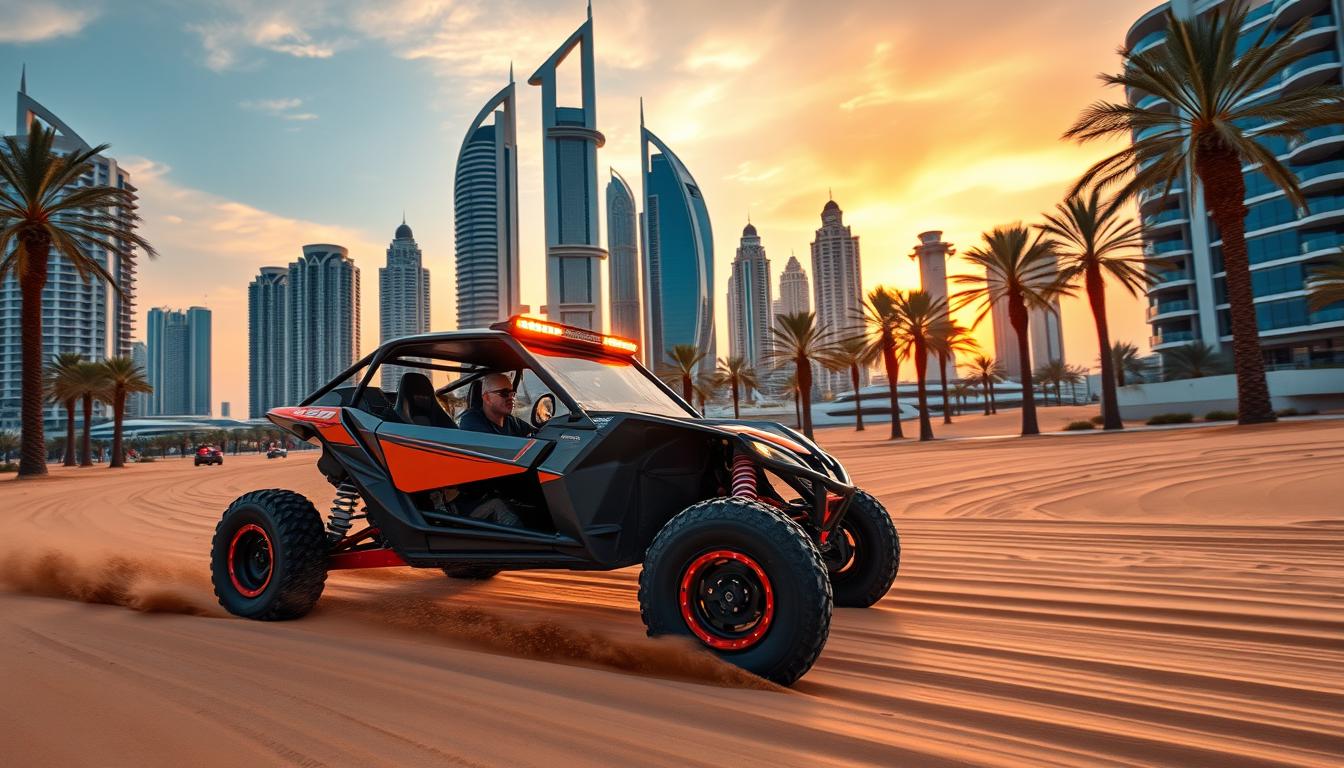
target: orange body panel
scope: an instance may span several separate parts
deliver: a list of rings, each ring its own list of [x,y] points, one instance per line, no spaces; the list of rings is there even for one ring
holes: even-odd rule
[[[354,438],[342,424],[340,418],[340,408],[334,407],[283,407],[275,408],[268,412],[268,417],[274,417],[285,420],[303,422],[315,428],[327,442],[339,445],[356,445]]]
[[[396,441],[380,438],[379,442],[394,484],[401,491],[414,492],[484,480],[525,472],[528,468],[503,461],[473,456],[427,446],[419,447]]]

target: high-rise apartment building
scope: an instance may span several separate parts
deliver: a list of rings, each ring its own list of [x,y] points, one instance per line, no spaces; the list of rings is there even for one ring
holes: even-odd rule
[[[918,235],[919,243],[910,254],[910,258],[918,260],[921,279],[921,289],[930,295],[933,300],[944,302],[944,320],[950,320],[950,307],[947,303],[949,298],[947,283],[947,274],[946,261],[955,251],[951,244],[943,241],[941,231],[928,231]],[[942,376],[937,355],[930,353],[927,358],[927,380],[940,381]],[[955,361],[948,360],[948,377],[956,378]]]
[[[249,391],[248,416],[253,419],[262,418],[269,409],[295,404],[299,401],[290,399],[289,392],[287,359],[289,322],[288,299],[289,270],[285,267],[270,266],[261,268],[258,276],[248,286]]]
[[[611,169],[611,177],[606,189],[607,205],[608,266],[610,303],[610,329],[613,334],[640,342],[642,338],[641,330],[638,220],[634,195],[630,187],[619,173]]]
[[[430,273],[422,264],[422,253],[415,240],[411,229],[404,220],[396,230],[386,256],[386,266],[379,268],[380,328],[380,344],[398,338],[430,331]],[[407,369],[401,366],[384,366],[380,368],[382,388],[396,390],[401,376]]]
[[[150,393],[138,392],[128,396],[125,414],[127,418],[141,417],[149,415]],[[147,344],[142,341],[133,341],[131,352],[132,363],[148,381],[147,367],[148,363]]]
[[[791,254],[785,268],[780,274],[779,283],[779,296],[776,301],[775,316],[811,312],[811,293],[807,273],[795,256]]]
[[[147,415],[157,416],[172,415],[211,415],[211,311],[203,307],[192,307],[185,311],[154,307],[147,313],[146,377],[153,390],[149,395]]]
[[[508,84],[488,101],[469,126],[458,156],[454,187],[456,302],[458,328],[483,328],[520,311],[520,286],[518,232],[518,194],[515,85],[511,70]]]
[[[770,354],[773,347],[770,329],[773,322],[772,304],[773,300],[770,273],[770,263],[755,226],[749,222],[744,229],[732,266],[728,289],[729,357],[740,357],[764,379],[772,362]]]
[[[288,305],[289,319],[286,361],[289,383],[289,403],[296,403],[344,371],[358,358],[360,346],[360,273],[344,246],[328,244],[303,245],[303,256],[288,266]]]
[[[547,316],[554,321],[601,331],[604,323],[600,267],[607,254],[600,244],[596,152],[606,141],[597,129],[592,18],[590,6],[587,19],[529,79],[529,84],[542,87],[542,124],[546,242],[547,250]],[[557,105],[557,71],[577,46],[579,50],[579,78],[582,103],[578,106]]]
[[[113,356],[126,356],[132,353],[133,317],[136,292],[136,256],[133,252],[124,257],[87,243],[84,249],[110,273],[121,293],[100,278],[83,279],[65,258],[54,255],[50,261],[48,281],[42,292],[44,312],[42,339],[44,361],[62,353],[77,353],[94,362]],[[21,296],[17,279],[12,272],[0,282],[0,429],[17,430],[20,424],[21,394]],[[31,123],[37,121],[56,132],[52,150],[58,154],[89,150],[90,145],[59,117],[27,93],[25,71],[17,94],[16,139],[24,145]],[[76,186],[113,186],[136,192],[128,172],[114,159],[100,154],[94,157],[87,172],[78,179]],[[47,406],[45,420],[48,428],[59,428],[65,421],[59,405]],[[126,227],[134,229],[133,210],[119,209],[106,212],[123,220]],[[95,416],[104,416],[103,403],[95,403]]]
[[[644,207],[642,231],[645,302],[646,362],[651,368],[666,366],[668,350],[677,345],[691,345],[703,353],[700,371],[708,374],[715,369],[716,349],[712,291],[714,283],[712,226],[701,189],[682,161],[654,134],[644,126],[641,104],[641,148]]]
[[[1261,121],[1243,128],[1259,134],[1258,141],[1297,176],[1308,210],[1297,211],[1276,185],[1254,167],[1245,166],[1245,230],[1258,329],[1267,366],[1303,367],[1344,363],[1344,303],[1313,310],[1307,306],[1305,284],[1313,266],[1339,252],[1344,236],[1344,124],[1313,128],[1300,138],[1264,135],[1269,125]],[[1194,341],[1230,350],[1231,331],[1219,234],[1213,226],[1201,191],[1187,169],[1168,195],[1160,189],[1143,190],[1137,197],[1148,257],[1162,260],[1156,271],[1157,282],[1148,289],[1151,348],[1161,353]],[[1307,28],[1293,45],[1308,54],[1287,67],[1246,99],[1257,100],[1294,94],[1314,85],[1341,83],[1341,58],[1344,54],[1344,21],[1339,0],[1252,0],[1237,46],[1244,52],[1265,34],[1274,40],[1305,19]],[[1171,0],[1144,14],[1129,30],[1125,44],[1136,53],[1166,44],[1166,10],[1186,19],[1227,5],[1219,0]],[[1172,109],[1160,94],[1128,93],[1134,106]],[[1136,139],[1161,129],[1154,126],[1137,132]]]
[[[1032,308],[1028,310],[1028,349],[1029,363],[1033,372],[1052,361],[1064,362],[1063,339],[1059,299],[1054,299],[1050,308]],[[1022,382],[1021,360],[1017,344],[1017,334],[1010,321],[1006,300],[1001,299],[993,304],[991,314],[994,343],[994,358],[1001,366],[1005,377],[1016,382]]]
[[[861,312],[863,303],[859,239],[843,221],[843,212],[834,200],[828,200],[821,212],[822,226],[815,233],[815,238],[811,245],[813,281],[817,326],[836,339],[862,332]],[[850,381],[848,373],[825,370],[816,377],[817,385],[825,392],[835,393],[849,390]],[[867,385],[868,373],[865,368],[860,370],[860,386]]]

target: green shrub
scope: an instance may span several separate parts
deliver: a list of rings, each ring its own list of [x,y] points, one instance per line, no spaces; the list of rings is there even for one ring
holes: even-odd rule
[[[1218,410],[1207,412],[1204,416],[1204,421],[1231,421],[1238,419],[1238,413],[1234,411]]]
[[[1080,420],[1071,422],[1066,426],[1064,427],[1064,431],[1073,431],[1092,430],[1096,428],[1095,419],[1093,420]]]
[[[1105,418],[1104,416],[1099,414],[1100,415],[1093,416],[1089,421],[1091,424],[1100,426],[1100,425],[1104,424]]]
[[[0,464],[0,472],[17,472],[18,468],[18,464],[10,462],[8,463]]]
[[[1188,413],[1165,413],[1155,415],[1149,418],[1146,422],[1147,425],[1186,424],[1193,422],[1194,418],[1192,414]]]

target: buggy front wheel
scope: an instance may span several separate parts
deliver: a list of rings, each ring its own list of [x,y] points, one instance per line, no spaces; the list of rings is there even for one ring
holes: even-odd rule
[[[212,544],[211,567],[214,590],[221,605],[232,614],[258,620],[282,620],[298,618],[310,612],[322,593],[327,572],[328,544],[321,517],[309,500],[300,494],[280,489],[252,491],[236,499],[225,512],[217,526]]]

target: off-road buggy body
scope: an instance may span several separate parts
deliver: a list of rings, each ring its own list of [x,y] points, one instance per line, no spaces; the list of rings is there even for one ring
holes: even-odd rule
[[[457,578],[488,578],[501,570],[546,568],[604,570],[641,564],[640,611],[650,634],[689,634],[734,663],[779,683],[790,684],[811,667],[827,637],[832,605],[869,606],[888,591],[898,568],[899,544],[890,517],[876,500],[854,487],[840,464],[804,437],[780,424],[703,418],[635,359],[634,343],[586,330],[519,317],[484,330],[426,334],[388,342],[294,407],[276,408],[267,415],[272,422],[323,450],[316,466],[337,489],[327,520],[301,495],[277,489],[251,492],[231,504],[217,528],[211,561],[216,592],[225,608],[238,615],[271,620],[301,617],[317,602],[327,570],[402,565],[439,568]],[[461,430],[442,403],[480,404],[481,379],[489,373],[507,373],[524,405],[530,403],[535,434],[518,437]],[[374,375],[391,364],[405,370],[394,393],[374,386]],[[448,381],[435,389],[432,374]]]

